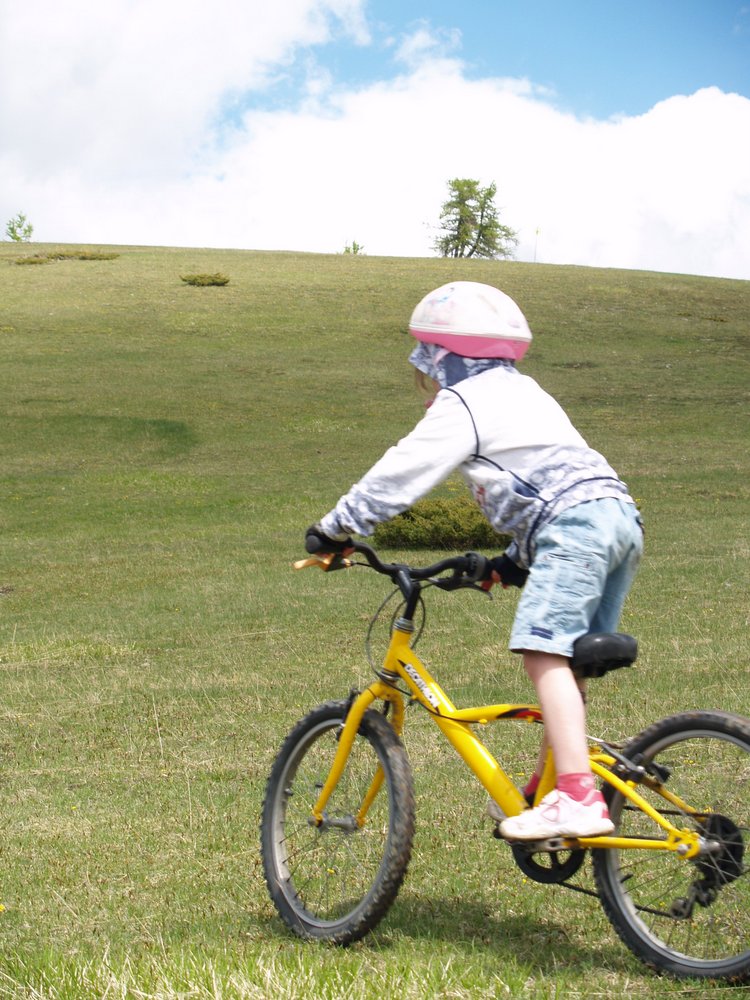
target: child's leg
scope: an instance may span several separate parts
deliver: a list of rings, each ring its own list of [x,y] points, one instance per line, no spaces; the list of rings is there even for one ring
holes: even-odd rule
[[[590,766],[585,730],[585,709],[581,691],[565,656],[525,650],[524,664],[534,684],[545,719],[545,737],[553,751],[557,776],[557,787],[534,808],[502,822],[499,827],[502,835],[513,840],[539,840],[559,836],[582,837],[608,834],[614,829],[601,794],[596,788]]]
[[[541,652],[524,651],[524,666],[535,687],[544,718],[545,728],[545,741],[552,749],[558,774],[590,772],[589,757],[585,734],[585,707],[575,678],[565,657]]]
[[[539,750],[536,764],[533,772],[527,784],[523,790],[528,800],[532,801],[533,797],[542,775],[545,767],[549,748],[549,743],[545,729]],[[575,682],[584,706],[584,714],[587,701],[587,681],[583,678],[575,678]]]

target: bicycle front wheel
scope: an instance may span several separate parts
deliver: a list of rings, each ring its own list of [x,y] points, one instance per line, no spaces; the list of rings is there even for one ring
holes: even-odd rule
[[[344,946],[364,936],[383,918],[399,891],[409,863],[414,830],[414,798],[411,771],[404,747],[387,719],[374,710],[366,711],[345,769],[327,805],[322,825],[314,825],[311,812],[330,769],[347,712],[347,702],[329,702],[313,710],[294,727],[279,752],[268,779],[261,821],[261,843],[265,877],[270,896],[284,922],[301,937],[325,939]],[[356,819],[379,768],[385,779],[362,821]]]
[[[603,908],[622,941],[650,967],[676,975],[740,982],[750,979],[750,851],[750,720],[720,712],[688,712],[664,719],[640,733],[624,749],[625,756],[643,765],[677,800],[677,804],[640,784],[638,791],[679,829],[696,829],[707,848],[697,857],[688,861],[669,851],[598,849],[592,852],[594,872]],[[604,790],[618,836],[653,838],[659,834],[653,821],[609,785]]]

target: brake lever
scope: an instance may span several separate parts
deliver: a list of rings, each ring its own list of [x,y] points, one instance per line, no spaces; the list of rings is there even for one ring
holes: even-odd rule
[[[475,581],[469,581],[461,574],[442,579],[433,578],[430,582],[435,586],[444,591],[452,591],[460,589],[471,589],[479,592],[493,600],[494,596],[491,592],[480,585]]]

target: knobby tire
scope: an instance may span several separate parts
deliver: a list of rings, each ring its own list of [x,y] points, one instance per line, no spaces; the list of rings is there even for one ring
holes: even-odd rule
[[[688,861],[669,851],[599,849],[592,851],[594,874],[604,911],[623,942],[651,968],[680,977],[693,977],[738,983],[750,981],[750,721],[719,711],[681,713],[654,724],[630,741],[623,753],[646,766],[654,763],[668,770],[659,772],[665,786],[702,814],[682,813],[642,783],[637,789],[679,829],[695,829],[713,845],[713,852]],[[610,786],[604,786],[611,816],[620,836],[660,836],[652,821]]]
[[[311,824],[312,810],[331,766],[347,710],[346,701],[324,703],[299,721],[284,741],[268,778],[261,819],[261,846],[265,878],[272,901],[285,924],[298,936],[346,945],[360,939],[381,921],[397,896],[408,867],[414,831],[415,808],[411,770],[404,747],[386,717],[371,709],[365,713],[345,770],[326,807],[322,826]],[[379,764],[386,777],[361,829],[354,820]]]

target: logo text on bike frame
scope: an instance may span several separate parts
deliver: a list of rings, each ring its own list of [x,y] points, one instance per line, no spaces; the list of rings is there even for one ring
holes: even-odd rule
[[[407,662],[399,660],[399,662],[409,676],[413,681],[424,697],[435,710],[439,710],[439,700],[426,682],[421,677],[414,667]]]

